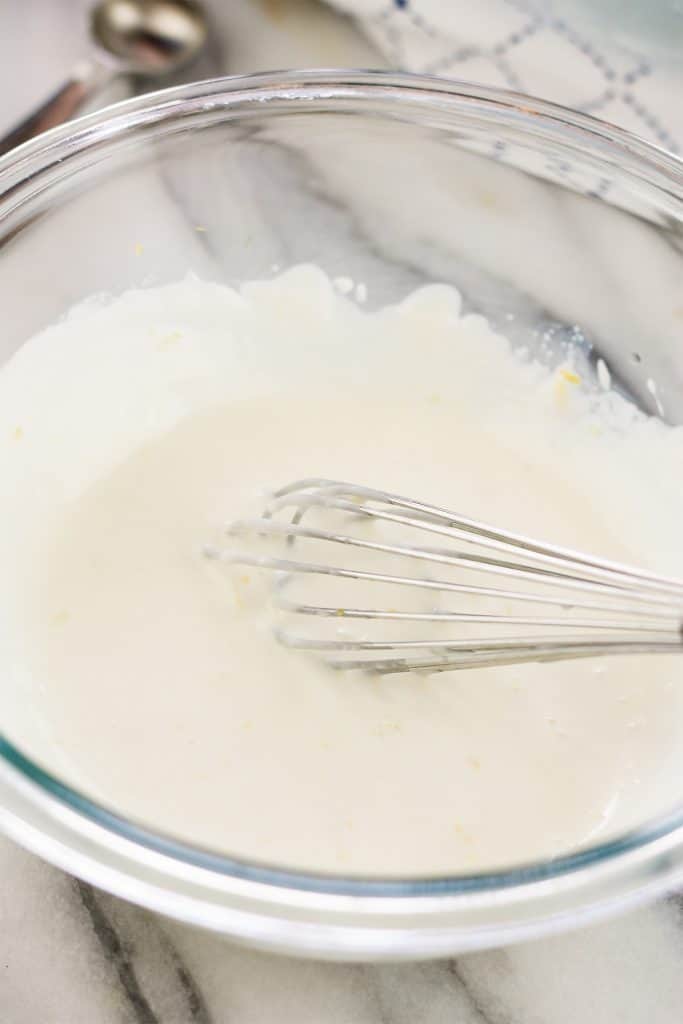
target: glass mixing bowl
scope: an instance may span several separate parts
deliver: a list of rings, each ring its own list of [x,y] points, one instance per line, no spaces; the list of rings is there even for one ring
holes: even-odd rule
[[[450,281],[462,291],[466,306],[481,311],[513,340],[549,363],[563,359],[568,345],[581,355],[588,372],[604,359],[617,385],[644,408],[675,423],[683,423],[683,165],[675,158],[601,122],[524,96],[420,77],[360,72],[293,72],[199,83],[124,103],[51,132],[0,161],[0,303],[3,311],[2,358],[8,358],[27,338],[88,295],[178,279],[192,269],[205,278],[238,283],[304,260],[366,284],[369,306],[397,299],[423,281]],[[128,900],[262,947],[337,958],[426,957],[497,944],[573,924],[660,891],[683,871],[683,807],[610,841],[549,862],[464,877],[392,880],[313,876],[245,862],[182,843],[100,806],[59,779],[22,742],[22,700],[3,679],[4,737],[0,739],[0,819],[8,835],[57,865]]]

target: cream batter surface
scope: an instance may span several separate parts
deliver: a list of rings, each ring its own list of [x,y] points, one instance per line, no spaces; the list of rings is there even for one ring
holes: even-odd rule
[[[264,582],[249,571],[227,577],[201,556],[202,545],[231,520],[259,509],[264,490],[303,476],[334,476],[410,495],[561,543],[683,576],[683,431],[645,417],[612,391],[591,390],[569,364],[552,372],[517,356],[480,316],[461,316],[458,294],[435,284],[380,312],[364,312],[314,267],[297,267],[273,280],[244,285],[239,291],[195,280],[87,302],[25,345],[0,374],[0,479],[4,521],[0,594],[4,730],[25,752],[107,806],[155,829],[238,857],[297,868],[390,876],[478,871],[562,854],[648,819],[679,802],[683,762],[683,659],[670,655],[377,678],[332,672],[307,655],[284,650],[273,638]]]

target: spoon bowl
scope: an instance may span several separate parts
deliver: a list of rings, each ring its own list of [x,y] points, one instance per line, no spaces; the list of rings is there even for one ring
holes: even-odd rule
[[[43,102],[0,138],[0,157],[33,137],[70,119],[112,80],[123,75],[134,75],[152,78],[162,78],[175,72],[195,59],[206,45],[208,34],[208,24],[203,9],[196,0],[103,0],[93,8],[90,19],[90,29],[95,51],[76,65],[63,83]]]
[[[99,46],[125,66],[122,70],[137,74],[157,76],[171,73],[193,60],[205,45],[207,37],[207,25],[203,10],[192,0],[104,0],[94,8],[91,18],[92,35]]]

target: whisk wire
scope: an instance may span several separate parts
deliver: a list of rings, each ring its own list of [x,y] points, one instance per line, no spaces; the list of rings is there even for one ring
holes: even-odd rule
[[[371,488],[311,477],[275,491],[261,516],[233,523],[227,532],[234,538],[284,540],[286,556],[228,548],[206,548],[207,555],[228,563],[260,567],[275,573],[274,605],[300,622],[308,619],[335,620],[335,634],[326,638],[280,626],[275,635],[287,647],[318,652],[335,668],[366,669],[376,672],[434,671],[634,653],[680,653],[683,649],[683,581],[529,538],[418,501]],[[297,600],[288,595],[292,587],[314,577],[354,581],[360,595],[376,583],[395,592],[446,594],[476,602],[496,601],[493,612],[433,607],[409,610]],[[532,636],[503,635],[389,638],[349,633],[349,626],[360,621],[466,626],[490,628],[532,627]],[[295,546],[311,542],[351,553],[392,558],[392,571],[294,558]],[[303,522],[312,514],[344,517],[346,523],[374,525],[402,532],[401,542]],[[406,565],[442,566],[460,573],[454,580],[394,571],[394,564]],[[469,581],[471,574],[494,574],[506,582],[499,587]],[[421,533],[440,538],[442,547],[425,546],[415,540]],[[523,609],[533,605],[548,605],[556,614],[524,614]]]

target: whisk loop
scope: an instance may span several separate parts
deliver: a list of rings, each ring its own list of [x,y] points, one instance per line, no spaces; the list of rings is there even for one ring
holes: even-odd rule
[[[234,565],[253,566],[274,572],[273,602],[286,620],[275,629],[278,640],[288,647],[316,652],[334,667],[388,673],[424,670],[431,672],[529,662],[546,662],[615,654],[683,652],[683,581],[532,539],[428,504],[364,486],[322,479],[304,479],[275,491],[261,516],[232,523],[227,534],[249,543],[243,548],[205,548],[206,556]],[[342,590],[333,601],[332,585]],[[280,544],[275,554],[268,545]]]

